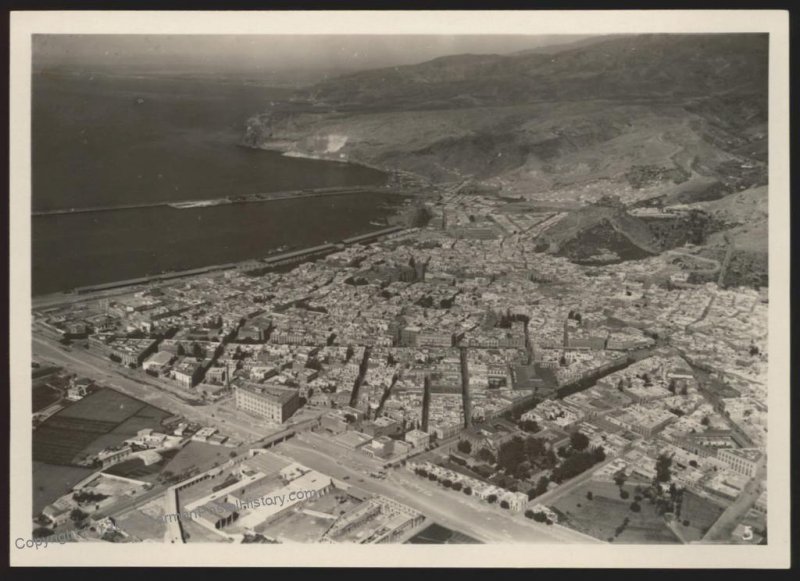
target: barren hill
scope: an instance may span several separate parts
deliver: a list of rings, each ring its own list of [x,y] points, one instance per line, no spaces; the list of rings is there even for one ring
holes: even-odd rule
[[[609,194],[620,195],[625,202],[666,195],[679,202],[709,199],[766,183],[767,39],[766,35],[635,35],[601,40],[549,54],[536,52],[513,55],[460,55],[436,59],[422,64],[367,71],[328,80],[298,93],[291,105],[278,106],[249,120],[244,142],[249,145],[414,172],[436,182],[472,178],[498,185],[511,194],[554,195],[566,200],[592,201]]]

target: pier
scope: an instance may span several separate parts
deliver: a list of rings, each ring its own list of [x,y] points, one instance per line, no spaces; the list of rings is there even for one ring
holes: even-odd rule
[[[46,216],[119,211],[161,207],[170,207],[176,209],[191,209],[215,207],[220,205],[275,202],[285,200],[367,193],[373,192],[412,196],[417,193],[393,189],[382,186],[357,186],[353,187],[334,187],[259,193],[243,195],[232,195],[227,197],[214,199],[163,201],[112,206],[100,206],[33,211],[32,216]]]

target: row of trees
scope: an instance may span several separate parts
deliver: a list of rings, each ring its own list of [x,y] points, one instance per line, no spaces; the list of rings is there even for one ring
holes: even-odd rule
[[[472,488],[469,486],[465,486],[460,482],[455,482],[447,478],[440,479],[436,474],[430,472],[420,467],[414,469],[415,474],[422,477],[427,478],[431,481],[437,482],[446,488],[450,488],[456,491],[460,491],[467,495],[472,495]]]
[[[524,512],[525,517],[529,518],[537,522],[545,523],[552,526],[553,523],[544,512],[540,511],[534,511],[529,509]]]

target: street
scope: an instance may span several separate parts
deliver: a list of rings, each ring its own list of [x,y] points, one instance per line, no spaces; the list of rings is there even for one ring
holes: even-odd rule
[[[389,471],[389,475],[384,481],[368,477],[369,470],[350,467],[350,458],[332,457],[297,439],[293,439],[277,446],[274,451],[330,476],[347,482],[364,491],[383,495],[406,504],[442,525],[464,533],[486,543],[499,542],[556,543],[601,543],[599,541],[575,531],[554,525],[549,526],[535,523],[521,514],[504,513],[499,507],[486,505],[465,495],[447,491],[400,468]]]

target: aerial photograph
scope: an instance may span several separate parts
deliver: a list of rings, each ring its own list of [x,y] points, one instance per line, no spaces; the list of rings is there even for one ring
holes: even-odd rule
[[[768,90],[770,43],[767,33],[624,33],[596,35],[34,34],[31,39],[31,361],[21,362],[31,381],[32,470],[30,527],[16,549],[71,543],[484,545],[498,543],[613,545],[767,545],[768,309]]]

